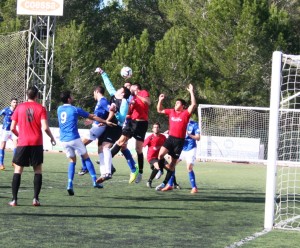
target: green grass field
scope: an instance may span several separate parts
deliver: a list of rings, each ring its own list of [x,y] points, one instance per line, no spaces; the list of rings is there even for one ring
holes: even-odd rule
[[[129,170],[123,158],[115,158],[114,163],[117,170],[112,180],[104,183],[105,189],[94,189],[89,175],[80,176],[75,175],[74,186],[75,196],[69,197],[66,190],[67,176],[67,167],[68,161],[63,153],[45,153],[43,187],[40,196],[42,207],[35,207],[31,206],[33,195],[33,173],[28,167],[23,174],[17,207],[11,207],[7,205],[11,198],[11,181],[14,169],[10,166],[12,152],[6,152],[6,171],[0,171],[1,236],[0,247],[151,247],[236,247],[231,245],[263,230],[264,212],[264,199],[266,166],[258,165],[233,164],[217,163],[197,163],[195,167],[196,178],[200,192],[194,195],[190,194],[190,186],[184,162],[177,166],[177,180],[183,188],[169,192],[158,192],[145,186],[150,173],[150,167],[145,162],[144,176],[141,184],[128,184]],[[274,230],[242,245],[242,247],[299,247],[300,241],[300,236],[298,232]],[[163,179],[154,181],[153,186],[158,185]],[[80,161],[77,165],[77,171],[81,166]],[[97,158],[93,155],[92,160]],[[99,168],[95,165],[98,173]]]

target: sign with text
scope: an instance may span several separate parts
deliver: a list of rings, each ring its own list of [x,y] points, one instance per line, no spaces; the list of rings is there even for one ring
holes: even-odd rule
[[[55,16],[62,16],[63,14],[63,7],[64,1],[62,0],[17,0],[17,14],[20,15],[34,15]]]

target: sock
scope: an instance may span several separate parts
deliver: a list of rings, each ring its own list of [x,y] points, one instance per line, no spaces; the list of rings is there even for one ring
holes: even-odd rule
[[[135,162],[130,151],[128,150],[130,149],[124,149],[126,150],[122,150],[122,152],[127,161],[127,163],[132,173],[134,173],[136,171]]]
[[[73,188],[73,182],[75,171],[75,167],[76,163],[72,162],[69,162],[68,173],[68,184],[67,188]]]
[[[12,200],[17,200],[18,191],[20,186],[21,180],[21,174],[15,173],[13,174],[12,187]]]
[[[192,188],[196,187],[195,175],[193,170],[189,172],[189,178],[191,185]]]
[[[131,153],[127,147],[124,151],[123,149],[122,152],[127,161],[127,163],[132,173],[136,171],[136,169],[135,164],[136,164],[133,158]]]
[[[164,181],[162,182],[165,184],[167,184],[172,176],[173,175],[173,171],[167,170],[167,173]]]
[[[174,185],[179,185],[177,183],[175,173],[174,176]]]
[[[104,159],[105,171],[105,175],[110,174],[111,174],[112,164],[112,157],[111,152],[109,148],[103,148]]]
[[[137,154],[138,158],[139,172],[141,174],[143,174],[144,161],[144,157],[143,153],[139,153],[141,154]]]
[[[175,171],[174,170],[171,177],[168,181],[168,184],[171,186],[175,185],[174,184]]]
[[[158,171],[155,167],[152,171],[152,172],[148,181],[152,182],[152,181],[155,177]]]
[[[84,161],[91,176],[93,182],[95,182],[97,178],[93,163],[92,162],[90,158],[85,159]]]
[[[34,177],[34,198],[38,200],[39,198],[40,191],[42,186],[42,174],[35,174]]]
[[[105,168],[104,157],[104,153],[102,152],[100,153],[99,154],[99,159],[100,165],[99,164],[100,171],[100,175],[102,175],[100,176],[105,175]]]
[[[5,154],[4,149],[0,149],[0,164],[3,165],[4,163],[4,152]]]
[[[111,148],[111,153],[113,158],[120,150],[121,148],[122,147],[116,144]]]
[[[84,160],[81,156],[82,167],[81,170],[88,170]]]
[[[165,159],[163,158],[164,159],[159,159],[158,162],[160,170],[162,171],[165,165]]]

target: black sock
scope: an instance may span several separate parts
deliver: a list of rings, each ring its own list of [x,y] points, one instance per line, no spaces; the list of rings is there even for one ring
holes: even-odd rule
[[[169,170],[167,170],[167,173],[164,181],[162,182],[166,185],[167,184],[173,174],[173,171]]]
[[[12,187],[12,194],[13,198],[11,199],[16,200],[17,200],[18,191],[20,186],[21,180],[21,174],[15,173],[13,174]]]
[[[152,171],[152,172],[148,181],[152,182],[152,181],[155,177],[158,171],[155,167]]]
[[[111,153],[113,158],[117,153],[118,155],[119,150],[120,152],[121,147],[122,146],[120,146],[116,144],[111,148]]]
[[[139,171],[140,174],[143,174],[144,158],[144,157],[143,153],[139,153],[141,154],[137,154],[138,159]]]
[[[174,174],[174,185],[176,186],[177,185],[176,176]]]
[[[34,198],[38,200],[39,199],[39,195],[42,185],[42,174],[35,174],[34,177]]]
[[[158,162],[160,170],[163,171],[163,169],[165,165],[165,159],[163,158],[164,159],[159,159]]]

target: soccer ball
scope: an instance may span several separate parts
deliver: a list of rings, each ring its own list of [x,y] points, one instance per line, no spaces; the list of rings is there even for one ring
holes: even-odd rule
[[[130,67],[126,66],[122,68],[120,72],[121,76],[126,79],[130,78],[132,75],[132,69]]]

